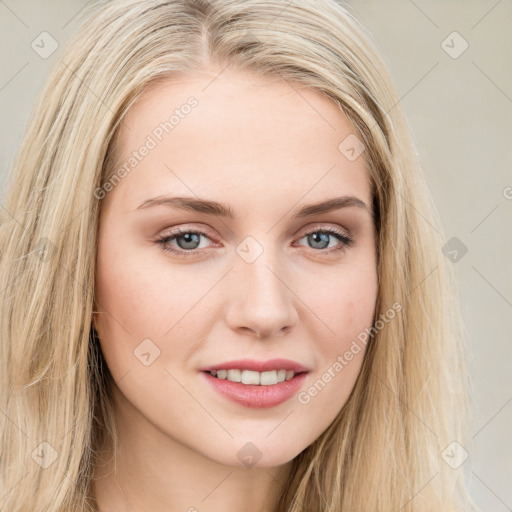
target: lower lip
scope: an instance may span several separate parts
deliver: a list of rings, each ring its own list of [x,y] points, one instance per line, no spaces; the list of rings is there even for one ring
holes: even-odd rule
[[[214,377],[208,372],[201,372],[205,377],[209,383],[216,391],[237,403],[247,407],[256,408],[266,408],[276,406],[286,401],[296,394],[302,385],[307,375],[307,372],[298,374],[288,381],[284,381],[274,385],[248,385]]]

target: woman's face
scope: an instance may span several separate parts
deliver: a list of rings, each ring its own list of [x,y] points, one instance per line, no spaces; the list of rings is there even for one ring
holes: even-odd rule
[[[347,118],[320,93],[294,84],[228,70],[153,85],[129,111],[119,133],[116,171],[125,165],[103,201],[97,260],[95,322],[106,361],[116,383],[114,391],[116,415],[121,431],[136,427],[140,439],[157,433],[166,443],[177,444],[219,463],[234,466],[277,466],[291,460],[322,434],[343,407],[355,383],[366,350],[356,337],[372,324],[377,293],[376,252],[369,176],[363,151]],[[356,198],[332,208],[313,207],[345,196]],[[205,368],[232,369],[213,377]],[[275,385],[277,379],[289,378],[294,364],[296,376]]]

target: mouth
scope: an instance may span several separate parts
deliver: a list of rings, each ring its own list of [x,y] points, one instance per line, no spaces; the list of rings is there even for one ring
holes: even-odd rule
[[[248,370],[239,370],[235,369],[225,370],[220,369],[200,372],[210,387],[223,398],[242,406],[255,409],[270,408],[284,403],[289,400],[301,390],[309,371],[294,372],[289,370],[283,373],[283,369],[264,372],[260,372]]]
[[[308,367],[290,359],[277,358],[265,361],[249,359],[243,359],[228,361],[212,366],[200,368],[200,372],[204,377],[209,386],[221,396],[246,407],[257,408],[273,407],[283,403],[296,394],[304,384],[306,377],[312,371]]]
[[[306,371],[300,371],[296,372],[292,370],[282,369],[259,372],[254,370],[240,369],[233,368],[229,369],[207,370],[203,372],[217,379],[250,386],[274,386],[283,382],[289,381],[298,375],[309,373]]]

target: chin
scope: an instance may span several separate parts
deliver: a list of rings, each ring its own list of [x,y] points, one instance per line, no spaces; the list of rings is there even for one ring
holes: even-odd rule
[[[227,447],[220,453],[211,454],[211,456],[205,455],[216,462],[227,466],[241,468],[269,468],[281,466],[290,462],[300,453],[306,448],[302,446],[294,448],[295,447],[283,447],[282,442],[278,442],[280,449],[276,449],[275,443],[268,442],[268,440],[255,439],[251,440],[249,436],[242,440],[233,440],[234,447]],[[234,456],[225,458],[228,453],[234,454]]]

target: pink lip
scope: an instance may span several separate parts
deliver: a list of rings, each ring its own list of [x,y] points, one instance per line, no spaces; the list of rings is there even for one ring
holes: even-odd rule
[[[292,379],[278,383],[274,385],[247,385],[213,377],[208,371],[203,371],[202,374],[207,381],[213,388],[216,391],[237,403],[247,407],[256,408],[264,408],[276,406],[284,402],[296,394],[302,385],[307,375],[306,372],[295,375]],[[224,366],[220,369],[231,369]],[[240,369],[240,366],[235,367]]]
[[[227,370],[232,369],[251,370],[260,372],[276,370],[282,369],[294,371],[296,373],[309,372],[310,369],[292,360],[279,358],[263,361],[259,361],[246,359],[238,360],[234,360],[207,367],[201,368],[200,371],[208,372],[210,371],[223,369]]]

